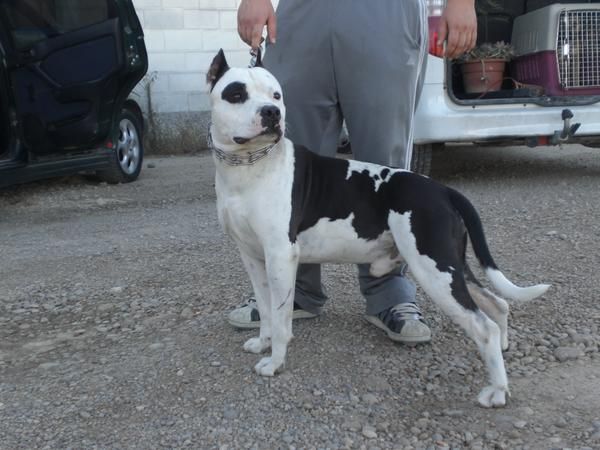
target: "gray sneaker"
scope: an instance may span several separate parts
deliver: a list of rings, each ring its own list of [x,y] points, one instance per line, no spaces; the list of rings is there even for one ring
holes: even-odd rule
[[[365,319],[377,327],[385,331],[390,339],[397,342],[406,343],[423,343],[431,341],[431,331],[426,323],[418,306],[414,303],[401,303],[385,310],[375,315],[365,315]]]
[[[227,322],[234,327],[244,329],[260,328],[260,315],[257,306],[255,297],[250,297],[245,304],[231,311],[228,315]],[[295,302],[292,319],[309,319],[317,317],[317,315],[301,309]]]

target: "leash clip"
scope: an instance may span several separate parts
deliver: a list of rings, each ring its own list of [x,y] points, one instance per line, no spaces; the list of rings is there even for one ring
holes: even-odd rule
[[[249,53],[250,53],[251,57],[250,62],[248,67],[251,68],[259,66],[260,67],[262,66],[262,62],[261,58],[262,52],[262,46],[265,40],[264,37],[262,37],[259,46],[255,49],[250,49]]]

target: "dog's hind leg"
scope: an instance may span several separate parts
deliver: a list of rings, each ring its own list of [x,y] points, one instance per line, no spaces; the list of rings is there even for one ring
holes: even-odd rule
[[[242,261],[249,276],[255,296],[260,317],[260,327],[259,336],[250,339],[245,342],[243,347],[245,351],[253,353],[261,353],[268,349],[271,345],[271,301],[268,281],[264,261],[259,260],[241,252]]]
[[[497,296],[489,290],[484,288],[477,280],[469,268],[465,263],[465,272],[468,291],[479,308],[499,326],[501,335],[501,346],[502,350],[507,350],[509,346],[508,337],[508,324],[509,304],[503,299]]]
[[[271,344],[272,352],[271,356],[263,358],[255,367],[256,372],[264,376],[271,376],[284,367],[288,344],[292,337],[292,320],[296,274],[298,263],[298,256],[297,249],[291,245],[287,248],[280,246],[276,247],[272,252],[266,252],[266,269],[269,285],[271,301]]]
[[[480,311],[468,292],[462,273],[455,271],[451,273],[446,273],[438,271],[433,260],[429,259],[429,263],[419,263],[409,262],[409,267],[421,286],[432,299],[452,320],[463,328],[468,336],[475,341],[485,364],[490,378],[490,385],[484,388],[477,399],[481,405],[487,407],[504,406],[506,402],[506,396],[509,392],[508,381],[501,349],[501,334],[499,326],[481,311]],[[429,258],[425,255],[420,258]]]
[[[467,334],[477,345],[490,377],[490,385],[484,388],[477,399],[482,406],[489,407],[505,405],[509,387],[501,349],[500,330],[497,324],[480,311],[470,295],[464,278],[460,245],[456,245],[460,240],[431,225],[434,221],[428,221],[426,225],[418,230],[421,241],[417,246],[417,240],[412,231],[410,213],[400,214],[392,213],[389,222],[396,244],[413,275],[424,290],[431,298],[452,320],[463,328]]]

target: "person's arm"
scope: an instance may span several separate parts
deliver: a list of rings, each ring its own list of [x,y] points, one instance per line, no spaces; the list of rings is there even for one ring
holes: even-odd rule
[[[255,50],[259,47],[261,40],[264,27],[266,24],[269,41],[275,44],[276,36],[276,16],[272,5],[271,0],[242,0],[238,10],[238,32],[242,40],[249,45]]]
[[[438,30],[438,45],[442,45],[443,41],[447,40],[445,56],[451,59],[459,56],[465,52],[471,49],[476,45],[477,33],[477,21],[474,4],[474,0],[447,0],[446,6],[441,18]]]

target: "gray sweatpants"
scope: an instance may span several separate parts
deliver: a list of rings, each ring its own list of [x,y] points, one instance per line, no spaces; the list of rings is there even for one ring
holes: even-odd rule
[[[281,83],[286,107],[287,137],[321,155],[335,156],[342,122],[345,118],[355,159],[402,168],[409,168],[412,149],[412,121],[424,79],[427,44],[427,17],[425,0],[280,0],[277,10],[277,43],[268,47],[263,63]],[[361,291],[367,301],[367,314],[375,314],[399,303],[415,301],[415,286],[399,271],[377,279],[369,275],[369,265],[359,265],[359,282]],[[295,300],[305,310],[318,314],[327,298],[322,287],[320,265],[301,265],[298,271]]]

